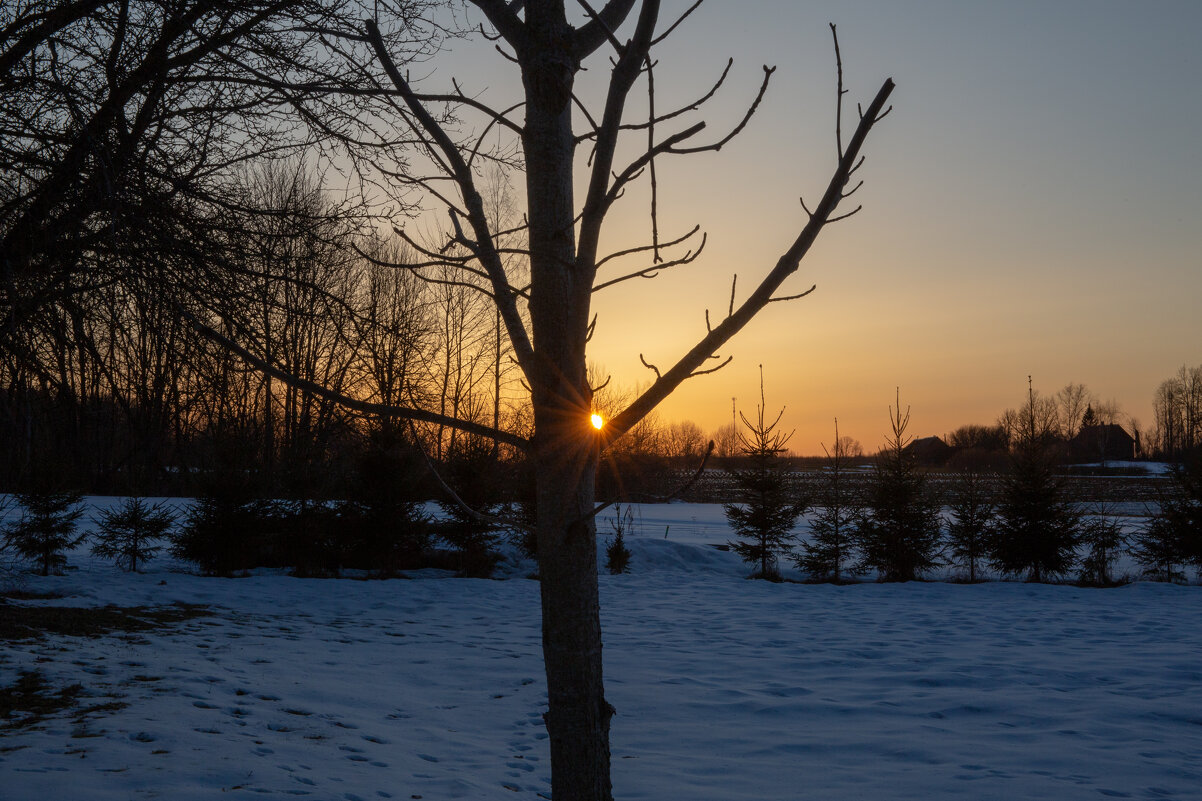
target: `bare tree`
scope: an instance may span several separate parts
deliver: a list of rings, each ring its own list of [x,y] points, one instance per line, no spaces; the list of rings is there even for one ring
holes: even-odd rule
[[[715,454],[721,458],[727,458],[733,456],[737,453],[738,445],[738,428],[733,422],[724,424],[714,431],[712,438],[716,445]]]
[[[665,456],[683,461],[695,460],[700,458],[706,449],[706,439],[700,427],[690,419],[671,423],[665,427],[663,448]]]
[[[996,425],[1004,431],[1009,446],[1013,448],[1033,437],[1045,445],[1061,437],[1060,413],[1055,399],[1040,395],[1036,390],[1029,394],[1027,403],[1021,409],[1007,409],[999,417]]]
[[[413,262],[413,255],[401,241],[368,243],[360,249],[368,249],[370,257],[365,259],[359,276],[356,354],[357,382],[369,399],[385,407],[424,404],[419,378],[420,370],[430,351],[435,331],[432,305],[419,278],[410,271],[393,266]],[[383,434],[394,435],[396,423],[390,416],[376,417]]]
[[[1175,459],[1185,452],[1202,445],[1202,365],[1192,368],[1183,365],[1176,375],[1162,382],[1155,392],[1153,403],[1155,422],[1156,447],[1166,458]]]
[[[453,229],[448,245],[429,254],[466,252],[470,257],[443,260],[486,282],[484,288],[497,306],[530,393],[535,433],[523,446],[528,449],[536,474],[536,530],[542,592],[543,642],[549,699],[546,721],[550,737],[554,796],[572,799],[610,799],[608,730],[612,709],[604,697],[596,571],[594,478],[601,449],[637,424],[686,379],[706,372],[716,352],[769,303],[787,298],[779,290],[846,197],[868,133],[883,114],[894,83],[888,80],[862,112],[854,133],[846,140],[836,125],[837,164],[830,183],[791,246],[739,304],[734,295],[727,311],[670,369],[653,369],[655,381],[598,432],[589,425],[593,391],[586,377],[586,347],[592,329],[591,296],[598,289],[691,261],[697,249],[665,259],[671,241],[688,244],[688,237],[662,242],[653,212],[651,242],[626,255],[651,258],[651,263],[609,280],[598,280],[598,268],[616,260],[599,249],[607,212],[636,178],[653,178],[656,160],[719,148],[744,125],[709,143],[695,144],[705,123],[678,126],[679,110],[665,112],[653,105],[644,123],[625,122],[631,92],[642,77],[652,83],[652,46],[661,40],[658,1],[641,2],[631,32],[623,39],[617,34],[636,5],[634,0],[611,0],[596,11],[582,2],[588,18],[582,25],[570,24],[563,0],[548,0],[512,5],[496,0],[474,0],[522,73],[523,102],[509,109],[490,109],[463,94],[421,96],[394,63],[376,18],[366,23],[367,36],[399,97],[405,101],[413,133],[429,154],[433,172],[427,177],[408,177],[447,204]],[[445,100],[461,111],[482,113],[488,127],[514,135],[525,177],[528,287],[514,281],[503,261],[477,185],[476,165],[483,157],[479,139],[459,139],[455,129],[439,123]],[[575,132],[572,108],[588,109],[573,89],[579,69],[604,49],[613,55],[609,84],[598,113],[582,111],[587,121],[584,132]],[[618,140],[628,131],[647,143],[628,165],[618,164]],[[583,202],[577,206],[574,193],[578,146],[589,150]],[[773,70],[764,68],[764,89]],[[840,65],[839,104],[844,95]]]
[[[1063,439],[1070,440],[1079,432],[1086,409],[1090,407],[1096,399],[1092,392],[1083,384],[1077,383],[1069,383],[1057,392],[1054,398],[1057,407],[1060,425],[1060,434]]]

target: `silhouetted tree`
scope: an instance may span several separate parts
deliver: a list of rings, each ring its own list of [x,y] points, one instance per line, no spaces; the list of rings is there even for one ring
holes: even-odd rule
[[[1017,415],[1015,434],[1016,438],[1009,472],[1004,479],[999,503],[996,529],[991,551],[991,564],[1006,574],[1025,573],[1029,581],[1037,581],[1062,576],[1071,570],[1076,560],[1075,549],[1081,535],[1081,517],[1074,505],[1066,497],[1062,480],[1055,475],[1048,449],[1049,443],[1041,414],[1043,406],[1033,390],[1029,388],[1028,403]]]
[[[628,572],[631,558],[631,553],[625,543],[625,535],[633,526],[633,509],[628,504],[624,509],[620,504],[616,504],[614,509],[615,515],[611,522],[613,537],[607,545],[606,550],[606,568],[612,574],[616,575]]]
[[[1184,555],[1184,547],[1179,534],[1164,516],[1152,516],[1135,536],[1131,544],[1130,551],[1133,558],[1142,569],[1142,576],[1153,580],[1168,582],[1184,582],[1186,578],[1183,568],[1185,564]]]
[[[791,436],[775,431],[784,410],[770,423],[766,423],[762,370],[761,366],[761,398],[754,423],[740,412],[740,417],[745,430],[740,432],[740,451],[745,458],[746,467],[731,471],[739,502],[724,505],[725,517],[740,539],[730,542],[730,547],[745,561],[759,565],[753,577],[765,579],[778,579],[777,558],[790,551],[798,536],[792,531],[796,521],[808,505],[798,497],[798,490],[786,464],[778,457],[786,451],[786,445]]]
[[[946,529],[947,552],[951,563],[966,568],[968,582],[977,582],[979,568],[987,560],[994,534],[995,494],[993,490],[993,477],[971,469],[965,469],[958,472],[950,490],[948,501],[950,516]]]
[[[167,537],[176,519],[175,514],[162,502],[151,504],[138,497],[131,497],[124,500],[118,507],[102,512],[96,523],[97,528],[92,549],[93,554],[102,558],[113,559],[121,569],[131,572],[138,572],[139,564],[153,559],[160,549],[158,543]]]
[[[1092,414],[1092,404],[1095,399],[1094,395],[1084,384],[1076,383],[1069,383],[1056,393],[1053,399],[1057,408],[1060,427],[1060,437],[1067,442],[1076,436],[1083,426],[1094,424],[1086,421],[1086,413]]]
[[[172,554],[178,558],[192,562],[208,575],[229,576],[255,567],[262,563],[264,545],[268,538],[272,510],[269,504],[257,497],[250,481],[243,471],[221,470],[208,475],[201,495],[187,513],[183,524],[172,536]]]
[[[1173,468],[1169,485],[1158,487],[1156,511],[1136,535],[1130,551],[1144,570],[1146,576],[1165,581],[1184,580],[1183,566],[1191,564],[1202,569],[1202,451],[1195,451]]]
[[[505,499],[503,484],[507,477],[490,441],[482,437],[459,434],[455,453],[441,468],[448,486],[457,494],[455,498],[442,497],[438,501],[445,518],[436,525],[435,532],[454,547],[459,555],[461,575],[472,577],[489,577],[501,557],[496,549],[503,537],[498,515],[504,509]]]
[[[910,417],[909,409],[902,415],[898,395],[897,408],[890,407],[891,434],[876,459],[873,472],[865,491],[863,513],[857,530],[857,543],[861,554],[859,568],[876,570],[881,581],[911,581],[939,563],[940,531],[939,505],[916,464],[912,450],[906,449],[911,439],[905,433]]]
[[[384,576],[394,575],[397,571],[421,567],[432,536],[430,516],[425,511],[424,500],[429,494],[426,485],[427,466],[413,445],[390,426],[370,433],[364,450],[357,456],[348,500],[340,506],[340,513],[346,528],[346,562],[348,566],[375,571]]]
[[[1196,447],[1202,446],[1202,364],[1192,368],[1183,365],[1176,375],[1162,382],[1156,390],[1153,401],[1156,448],[1163,458],[1175,460]]]
[[[52,570],[57,570],[66,564],[65,551],[78,545],[86,539],[86,534],[76,534],[77,522],[82,515],[81,494],[73,492],[19,492],[14,496],[22,509],[20,518],[4,527],[5,542],[21,556],[34,561],[42,576],[48,576]]]
[[[1114,567],[1118,559],[1128,546],[1128,540],[1113,512],[1112,504],[1106,501],[1102,501],[1094,505],[1088,518],[1083,520],[1081,527],[1080,542],[1086,549],[1081,562],[1080,583],[1089,586],[1106,587],[1115,585]]]
[[[837,419],[835,423],[835,442],[831,449],[824,448],[827,458],[822,472],[816,480],[813,501],[815,508],[808,538],[802,542],[802,550],[792,556],[799,569],[815,580],[839,583],[848,575],[858,575],[864,571],[854,564],[859,523],[863,509],[859,494],[848,473],[850,459],[860,455],[859,443],[848,437],[839,437]]]

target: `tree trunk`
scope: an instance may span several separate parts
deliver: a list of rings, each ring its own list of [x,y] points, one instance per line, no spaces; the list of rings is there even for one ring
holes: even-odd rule
[[[592,517],[599,439],[590,424],[591,392],[587,381],[585,352],[594,268],[577,260],[573,187],[574,139],[571,124],[571,92],[577,64],[569,51],[570,31],[561,4],[538,3],[527,6],[527,28],[539,41],[535,63],[522,65],[527,102],[523,141],[526,163],[531,281],[530,316],[535,358],[531,385],[535,427],[533,454],[536,488],[536,524],[540,571],[543,645],[549,708],[545,718],[551,747],[553,794],[556,801],[607,801],[611,800],[609,726],[612,709],[604,698],[598,592],[595,524]]]
[[[547,441],[537,457],[538,546],[540,565],[543,649],[550,707],[544,718],[550,738],[553,783],[552,798],[573,801],[607,801],[611,799],[609,729],[612,709],[604,698],[597,572],[595,527],[591,515],[596,459],[595,439],[586,430],[569,442],[570,432],[564,432],[560,443]],[[565,462],[564,453],[575,455]]]

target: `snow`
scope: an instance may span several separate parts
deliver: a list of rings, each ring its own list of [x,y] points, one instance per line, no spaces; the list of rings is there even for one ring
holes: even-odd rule
[[[724,801],[788,799],[999,799],[1198,798],[1202,787],[1202,598],[1201,588],[1139,583],[1110,591],[1012,582],[825,585],[749,581],[738,557],[710,546],[730,539],[718,506],[674,504],[637,507],[631,574],[601,577],[607,694],[618,711],[612,728],[614,792],[618,799]],[[54,685],[84,684],[83,707],[119,700],[127,706],[74,719],[77,712],[60,712],[32,728],[0,732],[0,797],[6,801],[257,798],[274,795],[343,801],[375,799],[535,799],[549,795],[549,755],[541,717],[546,702],[539,644],[538,589],[531,564],[509,559],[503,581],[455,579],[430,570],[387,581],[297,579],[267,572],[241,579],[198,578],[167,557],[151,562],[145,575],[124,574],[84,553],[73,553],[66,576],[28,578],[24,589],[63,593],[58,600],[19,602],[71,606],[209,604],[216,613],[145,633],[0,642],[0,685],[10,685],[20,670],[40,669]],[[611,529],[600,522],[600,549]]]

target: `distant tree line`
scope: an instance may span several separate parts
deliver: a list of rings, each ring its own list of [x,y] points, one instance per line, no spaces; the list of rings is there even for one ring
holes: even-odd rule
[[[1202,364],[1192,368],[1183,365],[1176,375],[1162,382],[1154,393],[1153,410],[1155,419],[1154,440],[1155,452],[1167,459],[1177,459],[1202,447]]]
[[[763,400],[754,419],[743,418],[742,460],[727,463],[739,495],[725,510],[736,537],[729,547],[754,566],[754,577],[780,580],[779,561],[787,558],[813,581],[843,583],[874,572],[879,581],[920,581],[938,567],[958,567],[961,580],[979,582],[987,569],[1031,581],[1075,580],[1086,586],[1112,586],[1129,578],[1114,573],[1119,556],[1129,554],[1147,579],[1183,582],[1190,567],[1202,572],[1202,451],[1188,452],[1159,486],[1157,507],[1135,532],[1124,533],[1108,501],[1088,506],[1071,501],[1054,463],[1054,440],[1048,436],[1039,395],[1032,390],[1015,416],[1015,441],[1001,474],[969,464],[952,472],[952,481],[940,489],[918,463],[906,432],[910,411],[890,406],[891,433],[864,481],[849,481],[848,440],[837,433],[823,468],[804,480],[780,458],[789,437],[764,416]],[[468,497],[442,496],[440,520],[427,514],[421,477],[426,468],[412,450],[374,449],[365,452],[346,501],[264,500],[245,471],[217,471],[207,476],[202,494],[181,517],[164,505],[132,497],[98,517],[92,553],[135,572],[164,547],[209,575],[235,575],[259,567],[287,568],[299,576],[336,576],[351,568],[387,576],[406,569],[439,566],[470,576],[489,576],[499,558],[498,545],[507,538],[532,556],[535,547],[520,522],[529,518],[529,495],[500,489],[523,485],[508,478],[498,482],[490,444],[469,442],[447,466],[447,476]],[[76,491],[38,490],[15,494],[0,536],[0,566],[22,560],[44,575],[65,567],[66,553],[86,540],[77,530],[82,498]],[[629,570],[631,557],[624,540],[632,519],[620,507],[607,553],[607,569],[617,574]],[[811,508],[809,537],[801,537],[795,522]]]
[[[1075,575],[1080,584],[1107,587],[1123,579],[1114,573],[1120,555],[1129,553],[1148,579],[1184,581],[1187,566],[1202,570],[1202,454],[1192,450],[1173,469],[1168,482],[1159,482],[1158,501],[1146,525],[1128,536],[1119,524],[1109,501],[1084,506],[1068,497],[1064,477],[1055,470],[1061,431],[1051,428],[1053,407],[1031,389],[1026,403],[1011,414],[1006,462],[1000,472],[978,462],[964,462],[943,489],[929,482],[906,433],[910,413],[890,407],[891,433],[864,480],[849,481],[849,461],[836,427],[836,446],[828,450],[824,466],[804,485],[790,472],[761,468],[750,474],[755,483],[742,479],[739,503],[728,505],[726,514],[739,538],[730,547],[754,565],[754,577],[779,579],[777,559],[789,559],[812,580],[839,583],[873,572],[881,582],[919,580],[938,567],[959,568],[964,581],[979,581],[985,569],[1032,581],[1062,580]],[[768,463],[774,451],[764,445],[765,426],[744,420],[752,438],[745,451]],[[800,509],[815,507],[807,538],[793,527]]]

